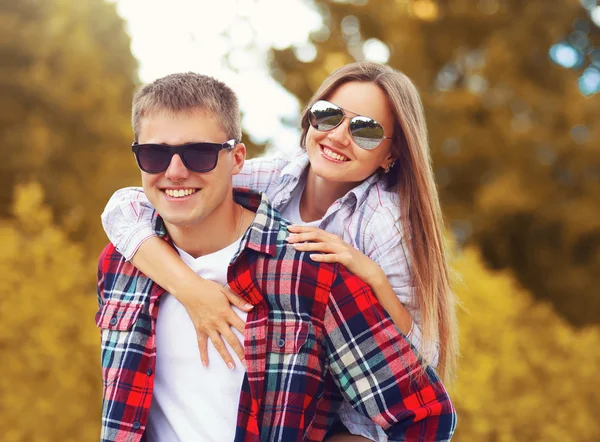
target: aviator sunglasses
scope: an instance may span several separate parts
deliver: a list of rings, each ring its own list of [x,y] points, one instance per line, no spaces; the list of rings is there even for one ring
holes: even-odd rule
[[[312,105],[308,111],[310,124],[315,129],[319,131],[329,131],[340,125],[346,117],[346,113],[357,115],[350,119],[349,130],[351,136],[356,144],[361,148],[367,150],[375,149],[384,139],[392,139],[392,137],[385,136],[383,126],[372,118],[367,117],[355,114],[327,101],[319,100]]]
[[[212,171],[217,165],[219,152],[224,149],[233,149],[238,142],[234,138],[222,144],[204,142],[192,143],[174,146],[158,144],[137,144],[135,141],[132,146],[139,168],[146,173],[155,174],[163,172],[169,167],[173,155],[178,154],[186,168],[191,171],[202,173]]]

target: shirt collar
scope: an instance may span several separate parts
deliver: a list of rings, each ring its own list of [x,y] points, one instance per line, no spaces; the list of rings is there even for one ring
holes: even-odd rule
[[[341,202],[345,204],[351,205],[355,204],[359,205],[367,198],[370,188],[378,183],[381,178],[378,173],[375,173],[358,185],[352,189],[345,195],[341,198]]]
[[[232,262],[236,260],[239,254],[245,249],[250,249],[259,252],[268,254],[274,257],[277,256],[277,249],[283,244],[285,244],[285,239],[289,222],[283,219],[279,213],[271,204],[267,197],[264,193],[260,194],[244,189],[234,189],[234,200],[246,208],[255,212],[255,216],[253,221],[242,238],[238,253],[233,257]]]
[[[294,153],[292,158],[288,164],[281,170],[281,176],[289,176],[296,180],[302,179],[302,176],[309,166],[309,160],[308,155],[305,149],[300,149]],[[376,172],[364,181],[349,191],[341,200],[341,202],[350,205],[360,203],[367,197],[368,191],[372,186],[378,183],[381,178],[379,173]]]
[[[309,160],[308,155],[305,149],[301,149],[295,151],[290,161],[281,171],[281,176],[289,176],[298,180],[302,177],[303,174],[307,169],[309,165]]]
[[[287,233],[287,226],[290,223],[283,219],[279,213],[272,205],[264,193],[260,194],[246,189],[236,188],[233,193],[234,199],[239,204],[255,213],[254,220],[243,236],[238,250],[231,261],[234,262],[244,249],[249,249],[274,256],[277,256],[277,248],[284,244]],[[172,244],[162,218],[154,211],[153,228],[156,234]]]

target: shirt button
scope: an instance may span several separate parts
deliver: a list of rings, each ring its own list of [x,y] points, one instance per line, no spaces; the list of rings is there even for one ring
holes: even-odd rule
[[[110,325],[114,326],[116,325],[118,321],[116,317],[112,317],[109,323],[110,323]]]
[[[141,425],[139,421],[135,421],[133,424],[133,428],[134,430],[138,430],[139,429]]]
[[[148,368],[146,372],[147,376],[151,376],[153,372],[154,371],[150,368]]]
[[[277,342],[277,346],[280,347],[280,348],[285,346],[285,342],[284,339],[279,339]]]

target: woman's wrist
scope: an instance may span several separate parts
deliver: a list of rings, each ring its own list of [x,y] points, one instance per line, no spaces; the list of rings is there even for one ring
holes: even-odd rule
[[[367,275],[363,279],[374,291],[378,291],[378,289],[389,286],[389,281],[386,275],[383,271],[379,266],[375,266],[375,268]]]
[[[198,275],[186,264],[181,260],[177,265],[171,266],[169,270],[170,274],[167,280],[167,286],[163,288],[172,295],[180,302],[184,303],[194,290],[198,288],[198,285],[205,281],[204,279]]]

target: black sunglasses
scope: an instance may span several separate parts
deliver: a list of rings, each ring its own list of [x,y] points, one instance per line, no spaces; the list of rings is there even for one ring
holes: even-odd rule
[[[172,146],[159,144],[137,144],[135,141],[132,146],[139,168],[146,173],[154,174],[164,172],[169,166],[173,155],[178,154],[186,168],[194,172],[208,172],[214,169],[217,165],[219,152],[224,149],[233,149],[238,142],[234,138],[222,144],[203,142]]]
[[[372,118],[367,117],[355,114],[327,101],[319,100],[312,105],[308,112],[310,125],[315,129],[321,131],[329,131],[340,125],[343,121],[347,113],[357,115],[350,119],[349,131],[355,143],[360,147],[366,150],[371,150],[376,148],[385,139],[392,139],[392,137],[385,136],[383,126]]]

